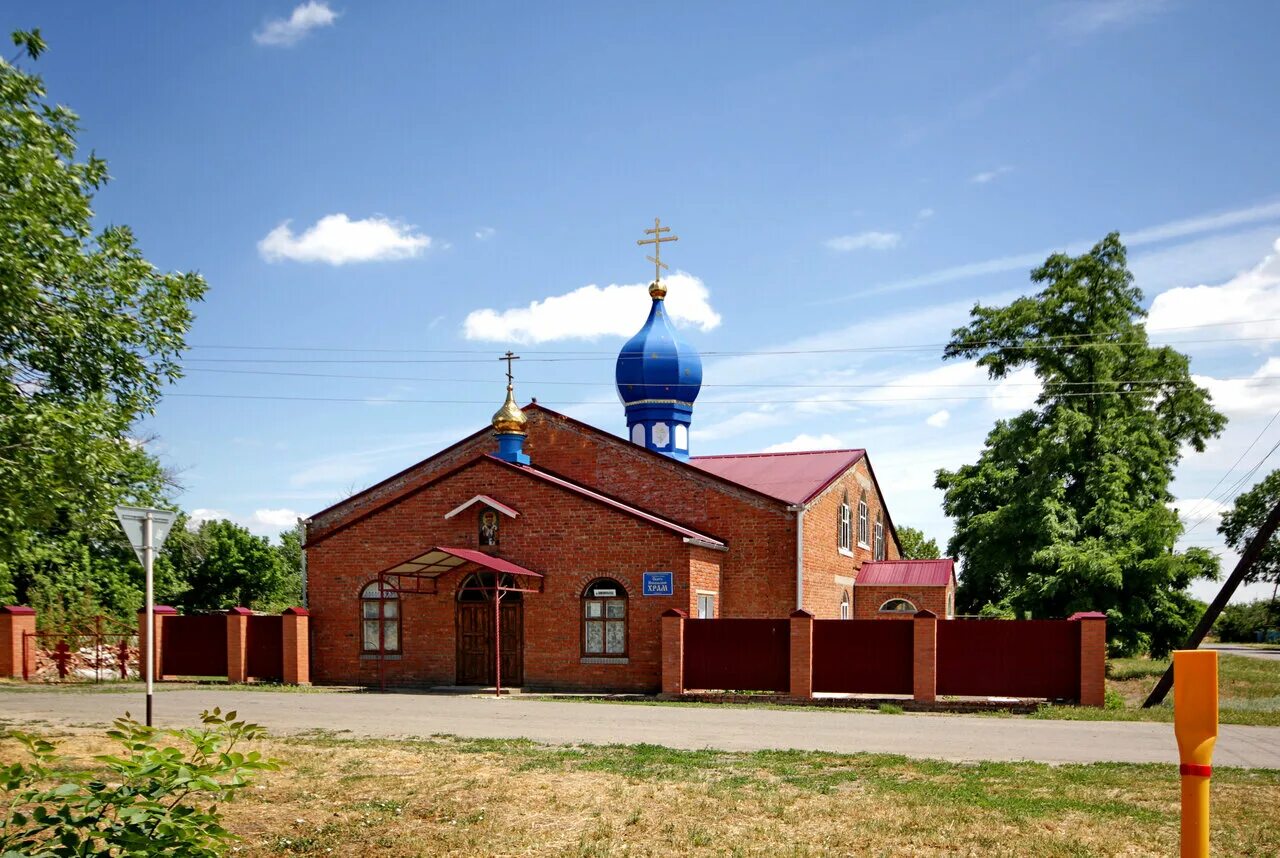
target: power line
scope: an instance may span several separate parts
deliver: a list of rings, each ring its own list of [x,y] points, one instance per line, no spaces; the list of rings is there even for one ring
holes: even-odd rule
[[[1262,466],[1280,447],[1280,439],[1274,446],[1247,472],[1227,489],[1220,498],[1214,499],[1220,503],[1225,503],[1229,500],[1233,500],[1243,491],[1243,487],[1258,471]],[[1184,531],[1184,535],[1190,533],[1196,529],[1213,515],[1212,510]]]
[[[1218,481],[1188,513],[1186,518],[1190,518],[1199,512],[1202,505],[1212,500],[1215,492],[1235,470],[1276,421],[1280,416],[1280,410],[1277,411],[1270,420]],[[1197,525],[1212,515],[1211,511],[1197,522]]]

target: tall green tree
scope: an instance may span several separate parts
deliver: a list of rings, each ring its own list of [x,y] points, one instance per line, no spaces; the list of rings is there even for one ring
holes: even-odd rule
[[[1247,491],[1237,496],[1231,509],[1225,512],[1217,531],[1223,535],[1228,545],[1236,551],[1242,553],[1280,499],[1280,469],[1274,471]],[[1276,600],[1280,587],[1280,537],[1274,536],[1267,543],[1258,559],[1244,579],[1244,583],[1255,583],[1264,582],[1273,584],[1272,602]]]
[[[184,530],[169,551],[177,576],[185,583],[185,591],[176,598],[177,605],[187,611],[217,611],[239,606],[274,612],[297,602],[291,598],[296,588],[279,546],[272,546],[267,538],[253,535],[247,528],[227,520],[203,521],[197,528]]]
[[[903,559],[937,559],[942,556],[936,540],[926,537],[922,530],[907,526],[898,526],[896,531],[903,554]]]
[[[938,472],[936,486],[945,491],[944,508],[957,524],[948,552],[962,560],[959,609],[975,613],[988,604],[1042,617],[1064,616],[1078,610],[1107,611],[1109,636],[1117,650],[1165,652],[1191,630],[1197,611],[1186,590],[1193,579],[1217,575],[1217,559],[1205,549],[1173,550],[1181,528],[1168,488],[1184,447],[1198,451],[1224,428],[1226,419],[1212,407],[1209,394],[1191,381],[1187,357],[1168,346],[1151,346],[1143,322],[1142,296],[1127,268],[1125,247],[1114,232],[1080,257],[1056,253],[1030,275],[1041,291],[1001,307],[974,306],[969,324],[954,331],[944,357],[974,359],[994,379],[1004,379],[1017,370],[1029,367],[1043,386],[1034,407],[1013,418],[996,422],[976,463]]]
[[[0,600],[26,599],[30,591],[58,587],[60,571],[88,562],[89,586],[95,586],[92,562],[115,537],[111,509],[119,501],[162,502],[170,486],[165,472],[132,433],[137,421],[154,410],[164,385],[180,376],[179,358],[193,317],[191,305],[203,296],[206,283],[196,274],[160,272],[142,256],[128,227],[111,225],[95,232],[92,198],[108,179],[106,163],[94,155],[78,160],[76,114],[48,98],[42,79],[12,63],[0,59]],[[47,47],[38,30],[12,35],[28,61],[35,61]]]

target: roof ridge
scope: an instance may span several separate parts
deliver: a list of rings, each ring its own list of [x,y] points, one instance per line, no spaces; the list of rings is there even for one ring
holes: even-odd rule
[[[841,449],[790,451],[712,454],[696,456],[691,456],[690,460],[729,458],[738,458],[809,455],[837,453],[866,453],[866,448],[839,448]]]

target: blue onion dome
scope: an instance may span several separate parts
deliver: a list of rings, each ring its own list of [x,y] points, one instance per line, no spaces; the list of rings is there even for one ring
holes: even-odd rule
[[[670,405],[690,407],[698,395],[702,380],[702,363],[697,351],[679,338],[668,317],[664,302],[666,285],[656,281],[650,288],[652,304],[648,317],[641,329],[622,348],[616,363],[616,380],[619,396],[629,411],[631,406]]]

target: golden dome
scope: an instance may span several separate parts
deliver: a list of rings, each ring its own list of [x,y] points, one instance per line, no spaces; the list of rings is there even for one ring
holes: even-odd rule
[[[649,293],[650,297],[656,300],[660,300],[664,299],[667,293],[667,286],[660,280],[656,280],[649,285]]]
[[[515,402],[513,390],[513,386],[508,384],[506,399],[502,406],[493,416],[491,423],[496,433],[501,434],[526,434],[527,418]]]

